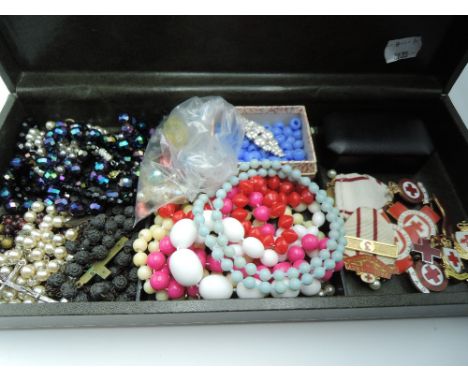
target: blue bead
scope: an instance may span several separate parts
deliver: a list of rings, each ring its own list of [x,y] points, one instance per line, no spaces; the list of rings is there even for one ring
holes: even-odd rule
[[[324,277],[325,273],[325,269],[321,267],[319,267],[314,269],[313,276],[318,279],[320,279]]]
[[[259,273],[260,278],[262,281],[266,281],[270,280],[271,276],[271,272],[267,269],[262,269]]]
[[[223,250],[218,246],[217,246],[213,248],[212,253],[212,257],[216,260],[221,260],[219,259],[223,258]]]
[[[243,257],[239,256],[240,257],[235,257],[234,262],[234,264],[236,267],[241,269],[245,267],[246,263],[246,261]]]
[[[248,177],[247,173],[243,172],[241,172],[238,176],[240,180],[247,180],[248,178]]]
[[[252,177],[257,175],[258,174],[257,170],[251,169],[247,171],[247,173],[249,177]]]
[[[294,160],[305,160],[306,158],[306,157],[305,153],[303,149],[297,149],[293,151],[292,156]]]
[[[268,282],[262,282],[259,286],[259,290],[264,294],[269,294],[271,291],[271,284]]]
[[[294,279],[298,277],[299,276],[299,272],[296,268],[292,267],[287,271],[287,273],[288,277],[292,279]]]
[[[278,294],[282,294],[286,292],[287,288],[287,286],[285,282],[283,281],[275,281],[273,285],[275,290]]]
[[[325,259],[324,265],[325,269],[330,270],[335,268],[335,261],[332,259],[327,259],[326,261]]]
[[[276,122],[274,126],[275,127],[279,129],[284,129],[285,126],[283,122],[279,121],[280,122]]]
[[[267,171],[266,169],[262,168],[258,170],[258,174],[262,177],[266,177],[268,172]]]
[[[302,126],[302,122],[300,118],[292,118],[289,124],[290,125],[292,129],[300,129]]]
[[[310,266],[307,262],[305,262],[300,265],[299,270],[302,274],[307,273],[309,272],[311,267]]]
[[[298,279],[297,278],[289,280],[289,287],[291,290],[295,290],[295,291],[300,289],[301,285],[301,281]]]
[[[272,163],[272,169],[277,170],[279,170],[281,167],[282,166],[280,162],[275,161],[275,162]]]
[[[221,267],[223,270],[224,271],[228,272],[232,270],[233,266],[233,264],[232,260],[228,259],[223,259],[221,262]]]
[[[238,283],[242,281],[244,277],[241,271],[236,270],[231,273],[232,280],[236,283]]]
[[[272,169],[268,170],[268,176],[272,177],[273,176],[277,175],[277,171],[275,170]]]
[[[281,144],[281,148],[284,150],[282,151],[287,150],[291,150],[293,147],[293,145],[289,142],[286,141]]]
[[[293,154],[293,150],[285,150],[284,153],[287,160],[293,160],[294,158]]]
[[[296,140],[292,135],[292,134],[289,136],[288,136],[286,141],[290,143],[292,146]]]
[[[332,250],[330,251],[336,250],[338,244],[337,243],[335,240],[328,240],[327,243],[327,249]]]
[[[292,175],[293,179],[297,179],[296,180],[301,178],[302,174],[300,170],[299,169],[295,169],[292,171]]]
[[[281,135],[282,131],[283,130],[277,127],[274,127],[272,130],[272,131],[276,139],[278,135]]]
[[[222,233],[224,232],[224,228],[222,222],[223,221],[215,221],[213,225],[213,229],[217,234]]]
[[[283,130],[283,134],[286,136],[291,136],[292,134],[292,129],[289,127],[285,127]]]
[[[222,247],[226,246],[228,242],[228,238],[224,235],[219,234],[217,240],[218,244]]]
[[[217,190],[215,194],[217,198],[222,199],[226,198],[227,193],[226,192],[224,189],[220,189],[218,190]],[[222,208],[222,207],[223,206],[219,207]]]
[[[255,278],[249,276],[242,281],[244,286],[248,289],[253,289],[256,285]]]
[[[245,269],[248,275],[252,276],[256,274],[257,270],[257,268],[255,264],[254,263],[250,263],[245,266]]]
[[[250,143],[248,147],[248,151],[251,152],[255,152],[258,148],[255,144],[251,143]]]
[[[292,136],[298,140],[301,140],[302,142],[302,131],[300,130],[293,130],[293,132]]]
[[[234,248],[233,248],[230,246],[226,246],[224,249],[224,253],[226,257],[233,257],[235,256],[235,252]]]
[[[293,147],[296,149],[302,149],[304,146],[303,142],[301,140],[297,140],[293,143]]]
[[[222,213],[220,211],[214,210],[213,210],[211,214],[211,217],[213,221],[216,220],[221,220],[222,216]]]
[[[205,238],[205,245],[210,248],[213,248],[216,244],[216,238],[214,236],[210,235]]]
[[[227,192],[231,191],[232,187],[232,185],[230,183],[226,182],[223,185],[223,189]]]
[[[284,278],[284,272],[280,270],[277,270],[273,272],[273,276],[275,280],[283,280]]]
[[[319,267],[322,265],[322,259],[320,257],[316,256],[314,256],[311,260],[310,265],[314,267],[314,268]]]
[[[306,285],[310,285],[313,281],[314,278],[313,277],[311,274],[307,273],[307,274],[302,275],[301,280],[302,284]]]
[[[270,131],[274,128],[270,125],[268,124],[267,123],[266,125],[265,123],[264,128]]]
[[[247,163],[243,163],[239,165],[239,169],[242,171],[247,171],[250,167],[251,166]]]
[[[214,208],[219,210],[220,209],[224,206],[224,203],[222,199],[219,199],[219,197],[224,198],[225,196],[218,195],[219,192],[224,190],[218,190],[217,192],[217,196],[218,198],[213,201],[213,204]]]
[[[335,262],[339,262],[342,261],[343,257],[343,253],[337,251],[333,252],[333,253],[332,257]]]
[[[282,142],[286,140],[286,137],[282,134],[280,134],[276,136],[276,140],[279,142]]]
[[[242,143],[242,146],[240,146],[244,149],[247,149],[248,148],[250,144],[249,140],[245,139],[244,139]]]
[[[239,184],[239,180],[238,177],[234,176],[232,176],[229,180],[229,181],[233,186],[234,184],[234,186]]]

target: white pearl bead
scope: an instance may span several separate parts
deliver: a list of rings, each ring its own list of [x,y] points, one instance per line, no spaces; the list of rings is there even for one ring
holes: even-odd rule
[[[6,277],[10,275],[9,274],[13,271],[12,270],[10,267],[6,266],[2,266],[0,269],[0,273],[1,275]]]
[[[47,270],[45,269],[41,269],[37,271],[36,276],[35,275],[36,280],[41,282],[45,281],[49,278],[49,274]]]
[[[46,294],[45,293],[45,287],[41,285],[38,285],[33,288],[33,291],[42,295]]]
[[[51,242],[53,240],[53,236],[54,236],[53,232],[49,231],[42,231],[41,236],[42,241],[44,241],[46,243]]]
[[[26,249],[32,249],[35,245],[36,244],[35,240],[31,237],[25,237],[23,243],[23,247]]]
[[[15,249],[13,249],[6,252],[5,253],[5,257],[6,255],[7,262],[11,262],[14,263],[18,261],[22,258],[22,253],[19,251]]]
[[[137,275],[140,280],[146,280],[150,278],[152,274],[152,272],[151,268],[145,265],[138,267]]]
[[[52,227],[51,223],[48,223],[44,221],[42,221],[39,225],[39,229],[42,231],[50,231]]]
[[[4,264],[5,264],[6,260],[6,256],[1,253],[0,254],[0,266]]]
[[[254,298],[264,298],[266,295],[259,290],[258,285],[260,284],[260,280],[256,279],[255,280],[256,285],[254,288],[250,289],[246,288],[243,284],[242,282],[237,285],[236,289],[236,293],[239,298],[247,298],[245,299]]]
[[[44,256],[44,251],[38,248],[35,248],[30,252],[28,256],[28,260],[33,262],[42,260]]]
[[[156,291],[152,288],[149,280],[146,280],[143,285],[143,290],[148,294],[154,294]]]
[[[220,275],[210,275],[202,279],[199,285],[199,290],[200,296],[204,299],[228,299],[232,296],[233,292],[233,287],[231,281],[227,277]]]
[[[67,256],[67,252],[65,247],[56,247],[53,252],[55,258],[59,259],[63,259]]]
[[[46,243],[44,247],[44,252],[48,255],[52,255],[54,253],[55,247],[54,245],[50,243]]]
[[[50,273],[54,273],[58,271],[60,268],[60,264],[55,260],[50,260],[47,265],[47,269]]]
[[[65,237],[63,235],[59,234],[55,234],[53,237],[52,242],[54,245],[59,246],[63,245],[65,242]]]
[[[244,253],[241,245],[239,244],[231,244],[230,246],[234,251],[234,257],[243,256]]]
[[[23,277],[19,276],[18,276],[15,281],[15,283],[22,286],[26,285],[26,281]]]
[[[148,229],[143,229],[139,232],[138,237],[143,239],[148,242],[152,240],[153,237],[151,231]]]
[[[266,249],[263,255],[260,259],[261,263],[266,266],[268,267],[272,267],[278,263],[279,259],[278,253],[271,249]]]
[[[29,279],[34,276],[35,272],[35,268],[33,266],[29,265],[26,265],[22,267],[20,272],[21,276],[25,279]]]
[[[139,267],[145,265],[146,265],[147,259],[147,255],[143,252],[137,252],[133,257],[133,262],[135,266]]]
[[[31,232],[34,228],[34,226],[33,225],[29,223],[25,223],[22,228],[22,231],[27,232]]]
[[[319,280],[313,279],[313,282],[309,285],[302,285],[300,289],[301,293],[305,295],[306,296],[311,296],[316,295],[320,292],[321,288],[321,284]]]
[[[140,238],[137,238],[133,243],[133,248],[135,251],[136,252],[144,252],[147,248],[148,243],[144,239]]]
[[[30,235],[36,242],[42,238],[41,231],[40,231],[37,229],[33,229],[30,233]]]
[[[325,222],[325,215],[320,211],[313,213],[312,220],[313,224],[317,227],[321,227]]]
[[[243,252],[252,258],[261,258],[264,252],[264,246],[262,242],[256,238],[252,237],[248,237],[242,242],[242,246]]]
[[[78,234],[77,230],[70,228],[71,229],[67,229],[65,233],[65,238],[70,241],[75,241],[78,235]]]
[[[53,217],[51,215],[47,215],[43,217],[42,221],[49,223],[53,223],[52,222]]]
[[[46,212],[48,215],[52,215],[52,216],[56,214],[56,210],[55,206],[51,205],[50,205],[46,207]]]
[[[295,207],[294,210],[298,212],[304,212],[308,208],[307,204],[303,203],[301,203]]]
[[[46,263],[44,261],[40,260],[33,262],[33,265],[36,269],[37,270],[44,268],[46,268]]]
[[[53,227],[57,228],[61,228],[62,227],[64,223],[64,219],[60,216],[54,216],[52,219],[52,223]]]
[[[39,201],[36,201],[32,203],[31,207],[32,211],[36,212],[42,212],[44,209],[44,205],[43,203]]]
[[[35,212],[33,211],[29,211],[24,214],[24,220],[25,220],[29,223],[34,223],[36,220],[37,216]]]
[[[19,234],[18,234],[15,239],[15,243],[20,246],[22,246],[25,237],[23,235]]]
[[[205,220],[205,225],[208,229],[210,231],[214,230],[213,229],[212,211],[210,210],[204,210],[203,212],[203,216]]]
[[[303,225],[297,224],[298,225],[294,225],[292,228],[296,233],[299,237],[300,238],[302,238],[306,233],[307,235],[307,229]]]

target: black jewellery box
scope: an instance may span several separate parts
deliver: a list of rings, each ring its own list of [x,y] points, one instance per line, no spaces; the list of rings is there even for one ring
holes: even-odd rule
[[[25,117],[31,116],[42,121],[53,118],[91,119],[103,126],[113,125],[118,114],[124,111],[156,122],[181,101],[193,96],[221,95],[234,105],[305,105],[314,133],[318,167],[317,179],[324,186],[327,170],[366,172],[384,180],[412,177],[422,181],[440,200],[452,225],[467,217],[468,187],[466,168],[468,161],[468,133],[447,95],[455,79],[467,62],[468,19],[460,17],[189,17],[4,17],[0,18],[0,71],[11,93],[0,116],[0,167],[3,172],[13,154],[19,125]],[[334,276],[337,296],[250,300],[241,299],[215,300],[108,302],[0,305],[0,328],[66,327],[79,326],[139,326],[148,325],[364,319],[468,315],[468,284],[452,284],[442,293],[421,294],[403,277],[393,277],[377,292],[358,282],[354,274],[342,272]],[[388,41],[413,37],[411,44],[422,44],[416,57],[386,63],[384,53]],[[388,59],[411,57],[414,46],[403,50],[393,41]]]

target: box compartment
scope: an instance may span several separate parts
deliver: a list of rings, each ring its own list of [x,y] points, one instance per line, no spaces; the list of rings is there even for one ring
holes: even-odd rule
[[[317,179],[323,186],[327,180],[326,171],[335,164],[329,159],[322,140],[324,116],[336,111],[409,112],[424,120],[435,147],[434,153],[416,169],[402,165],[390,171],[370,161],[367,172],[385,181],[407,176],[420,180],[440,199],[452,224],[465,218],[468,206],[468,184],[464,175],[464,164],[468,162],[468,132],[445,95],[467,46],[466,19],[452,18],[275,18],[182,18],[4,17],[0,19],[0,47],[3,75],[13,93],[0,115],[0,170],[4,171],[14,150],[19,124],[28,115],[44,121],[50,118],[92,119],[103,126],[112,126],[118,113],[125,111],[155,123],[176,104],[192,96],[220,95],[235,105],[305,105],[310,124],[318,131],[314,138],[318,168]],[[64,327],[83,326],[122,326],[363,319],[456,316],[468,315],[468,285],[464,283],[453,284],[444,292],[425,295],[417,292],[406,277],[395,277],[373,292],[351,273],[339,272],[333,279],[337,287],[337,296],[284,299],[206,301],[202,300],[158,302],[153,301],[12,305],[0,305],[0,328]],[[425,49],[418,58],[387,65],[383,61],[383,40],[418,34],[423,34]],[[264,30],[250,40],[243,39],[245,28],[262,23]],[[363,40],[365,44],[349,47],[342,35]],[[287,55],[274,53],[282,42],[290,48]],[[153,45],[151,38],[154,34],[161,37]],[[284,37],[277,31],[280,24],[284,27]],[[213,38],[215,29],[224,39]]]

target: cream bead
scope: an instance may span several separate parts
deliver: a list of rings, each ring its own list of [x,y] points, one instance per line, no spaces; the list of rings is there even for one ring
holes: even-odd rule
[[[32,211],[37,212],[35,213],[42,212],[44,209],[45,208],[43,203],[39,201],[36,201],[32,203],[31,207]]]
[[[33,291],[39,294],[44,295],[45,293],[45,287],[41,285],[38,285],[33,288]]]
[[[255,219],[252,223],[253,228],[254,227],[258,227],[263,225],[265,223],[259,220]]]
[[[13,300],[16,296],[16,291],[12,289],[2,290],[2,298],[7,301],[12,302]]]
[[[165,218],[162,223],[161,225],[166,231],[170,231],[174,224],[171,218]]]
[[[164,218],[159,215],[157,215],[154,220],[154,224],[157,225],[162,225],[162,223],[164,219]]]
[[[318,202],[316,202],[312,203],[312,204],[308,206],[308,210],[313,214],[313,213],[318,212],[321,210],[320,205]]]
[[[57,246],[60,246],[64,244],[65,242],[65,237],[63,235],[59,234],[55,234],[52,239],[52,243]]]
[[[151,268],[145,265],[138,267],[137,275],[140,280],[147,280],[151,277],[152,273],[152,272]]]
[[[323,212],[319,211],[317,212],[315,212],[312,217],[312,222],[313,222],[315,226],[320,227],[325,223],[325,216]]]
[[[287,206],[285,210],[284,215],[288,215],[292,216],[292,211],[291,207]]]
[[[32,288],[38,285],[40,282],[34,278],[31,278],[26,281],[26,285]]]
[[[182,210],[184,213],[185,214],[190,213],[188,212],[192,211],[192,206],[191,204],[187,204],[183,206]]]
[[[0,252],[0,266],[6,263],[6,257],[2,254]]]
[[[41,249],[44,250],[46,243],[40,240],[39,242],[38,240],[36,247]]]
[[[50,231],[42,231],[41,236],[42,241],[44,241],[46,243],[51,242],[53,240],[54,234]]]
[[[37,216],[36,212],[32,211],[27,211],[24,215],[24,220],[29,223],[34,223],[37,217]]]
[[[26,265],[22,267],[20,272],[21,276],[25,279],[29,279],[34,276],[35,272],[35,268],[33,266],[29,265]]]
[[[148,244],[147,241],[141,238],[137,238],[133,243],[133,248],[135,251],[136,252],[144,252],[147,248]]]
[[[60,247],[56,247],[53,252],[55,258],[59,259],[63,259],[66,258],[67,254],[66,248],[61,246]]]
[[[313,222],[310,220],[306,220],[308,221],[304,221],[303,225],[307,228],[309,228],[313,226]]]
[[[160,226],[154,225],[150,228],[152,236],[154,239],[159,241],[160,240],[167,234],[165,229],[164,229]]]
[[[157,292],[152,288],[149,280],[146,280],[143,285],[143,290],[148,294],[153,294]]]
[[[168,293],[165,291],[158,291],[155,296],[157,301],[167,301],[168,299]]]
[[[157,241],[150,241],[148,245],[148,250],[150,253],[153,252],[158,252],[159,250],[159,242]]]
[[[44,247],[44,252],[48,255],[52,255],[54,253],[55,247],[54,245],[50,243],[46,243]]]
[[[0,269],[0,273],[1,275],[7,277],[5,276],[9,276],[12,271],[12,269],[10,267],[6,266],[2,266]]]
[[[148,229],[143,229],[139,232],[138,237],[143,239],[148,242],[152,240],[153,237],[151,231]]]
[[[63,226],[64,222],[64,220],[62,216],[54,216],[52,219],[52,223],[53,227],[57,228],[61,228]]]
[[[70,241],[73,241],[77,239],[78,233],[76,229],[70,229],[72,228],[68,229],[67,229],[65,233],[65,238]]]
[[[307,210],[308,206],[304,203],[301,203],[295,207],[294,210],[298,212],[305,212],[303,211]]]
[[[18,276],[15,281],[15,283],[22,286],[26,285],[26,281],[23,277],[19,276]]]
[[[70,262],[73,261],[74,257],[73,255],[67,255],[65,259],[66,262]]]
[[[304,221],[304,218],[302,214],[296,213],[294,214],[293,215],[293,223],[296,225],[302,225]]]
[[[133,262],[135,266],[139,267],[147,264],[147,255],[143,252],[137,252],[133,257]]]

